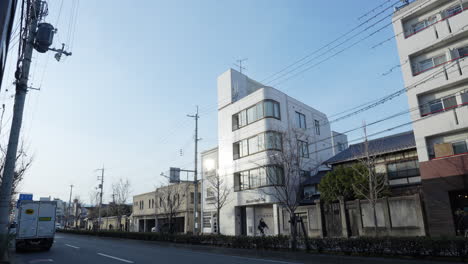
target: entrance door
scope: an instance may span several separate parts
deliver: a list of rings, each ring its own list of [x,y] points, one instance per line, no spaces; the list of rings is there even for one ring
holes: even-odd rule
[[[241,218],[241,235],[247,236],[247,226],[246,207],[242,207],[240,208]]]

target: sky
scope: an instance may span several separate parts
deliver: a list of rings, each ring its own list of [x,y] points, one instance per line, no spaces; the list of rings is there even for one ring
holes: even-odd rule
[[[200,151],[217,146],[217,103],[216,78],[230,68],[235,68],[236,60],[247,58],[245,74],[254,80],[261,81],[321,47],[378,13],[378,10],[359,18],[386,0],[337,0],[331,6],[329,1],[246,0],[232,1],[206,0],[174,0],[168,1],[152,0],[120,1],[110,0],[49,0],[49,16],[45,19],[59,29],[53,44],[58,47],[64,42],[73,55],[58,62],[53,57],[53,53],[34,54],[30,79],[33,87],[41,87],[40,91],[30,90],[27,99],[22,134],[22,139],[33,162],[20,187],[20,192],[33,193],[35,198],[49,196],[68,200],[70,185],[74,184],[73,195],[88,203],[98,184],[96,169],[105,167],[104,202],[111,200],[111,184],[120,179],[130,179],[132,194],[153,191],[164,179],[159,175],[171,167],[194,168],[194,120],[186,115],[195,113],[196,105],[200,107]],[[274,87],[330,116],[405,88],[398,68],[399,60],[395,40],[388,41],[376,48],[370,47],[394,36],[393,28],[389,26],[350,49],[288,80],[265,83]],[[406,94],[385,104],[347,119],[332,124],[332,129],[341,132],[408,109]],[[13,104],[13,65],[16,59],[13,54],[9,59],[10,70],[6,74],[7,83],[1,88],[0,97],[6,108],[0,139],[5,144],[8,134]],[[405,115],[368,128],[370,134],[408,122],[409,116]],[[347,134],[349,141],[363,137],[362,131]],[[391,22],[391,17],[369,30],[367,34]],[[388,133],[395,133],[410,130],[410,125]],[[331,52],[314,61],[310,65],[336,52]]]

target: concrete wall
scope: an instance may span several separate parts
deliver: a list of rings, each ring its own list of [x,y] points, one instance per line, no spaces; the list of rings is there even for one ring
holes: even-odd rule
[[[426,234],[422,203],[419,194],[414,195],[385,198],[379,199],[376,207],[378,232],[379,236],[394,236],[398,237],[405,236],[425,236]],[[359,236],[374,236],[373,213],[367,200],[356,200],[340,203],[340,212],[338,216],[340,220],[342,232],[340,236],[344,237]],[[326,222],[324,207],[325,206],[319,199],[313,205],[303,206],[299,207],[296,212],[302,214],[307,223],[307,232],[310,237],[327,237]],[[281,210],[281,234],[290,234],[289,222],[289,215],[285,210]]]

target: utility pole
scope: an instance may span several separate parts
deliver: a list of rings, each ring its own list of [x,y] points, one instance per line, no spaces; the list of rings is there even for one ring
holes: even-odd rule
[[[15,170],[15,166],[19,140],[22,123],[26,95],[28,88],[28,80],[31,64],[33,52],[34,49],[41,53],[49,52],[55,30],[52,25],[38,22],[48,14],[47,2],[40,0],[24,1],[26,8],[24,27],[20,29],[20,43],[17,45],[22,48],[19,53],[17,67],[15,74],[16,82],[15,80],[16,90],[12,120],[6,156],[0,189],[0,239],[5,239],[8,233],[10,206]],[[68,56],[72,54],[60,49],[60,54]],[[3,240],[1,246],[6,244]]]
[[[96,170],[101,171],[101,176],[98,176],[98,180],[102,181],[101,182],[99,185],[100,193],[100,201],[98,209],[98,230],[100,230],[101,224],[101,210],[102,204],[103,192],[104,176],[104,172],[105,170],[104,165],[102,169],[98,169]]]
[[[0,237],[6,236],[8,233],[9,214],[12,188],[14,177],[16,158],[20,133],[22,122],[26,95],[28,87],[28,79],[33,51],[33,45],[36,33],[38,23],[41,13],[41,0],[35,0],[30,8],[31,10],[29,16],[30,23],[25,25],[25,34],[27,31],[21,69],[19,65],[17,71],[15,74],[17,78],[16,83],[16,90],[12,121],[5,163],[0,191]]]
[[[195,115],[187,115],[187,116],[195,119],[195,138],[194,136],[195,144],[195,154],[194,161],[195,159],[194,170],[194,230],[194,234],[198,234],[198,174],[197,170],[198,160],[198,141],[200,140],[198,137],[198,121],[199,117],[198,110],[198,105],[196,108],[197,110]]]
[[[69,202],[67,212],[67,220],[66,225],[68,228],[69,224],[70,212],[71,206],[72,190],[74,186],[75,185],[70,185],[70,189]]]

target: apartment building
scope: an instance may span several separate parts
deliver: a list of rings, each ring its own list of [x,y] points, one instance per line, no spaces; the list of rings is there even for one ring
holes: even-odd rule
[[[133,196],[132,223],[131,230],[137,232],[168,232],[171,224],[172,230],[177,233],[182,233],[193,232],[194,222],[194,185],[190,182],[181,182],[157,188],[155,191],[141,194]],[[172,224],[169,223],[169,218],[173,218]],[[199,204],[201,199],[199,193]]]
[[[266,86],[234,70],[230,69],[218,77],[218,148],[202,152],[203,201],[202,210],[203,214],[202,231],[206,233],[215,232],[218,227],[223,235],[259,235],[258,224],[262,219],[268,227],[264,231],[266,235],[279,234],[279,201],[275,198],[273,185],[282,183],[284,179],[283,167],[272,165],[270,157],[284,150],[284,141],[293,137],[303,161],[301,169],[305,176],[313,173],[318,170],[323,161],[331,157],[336,150],[332,144],[332,132],[325,114],[271,87]],[[232,190],[218,216],[214,204],[214,188],[209,184],[208,177],[219,176],[224,188]],[[335,138],[335,145],[348,146],[345,134]]]
[[[468,28],[468,0],[416,0],[396,10],[393,19],[394,27],[404,81],[407,88],[407,93],[420,165],[429,232],[430,235],[439,235],[456,234],[455,211],[459,209],[468,210],[467,188],[468,170]]]

